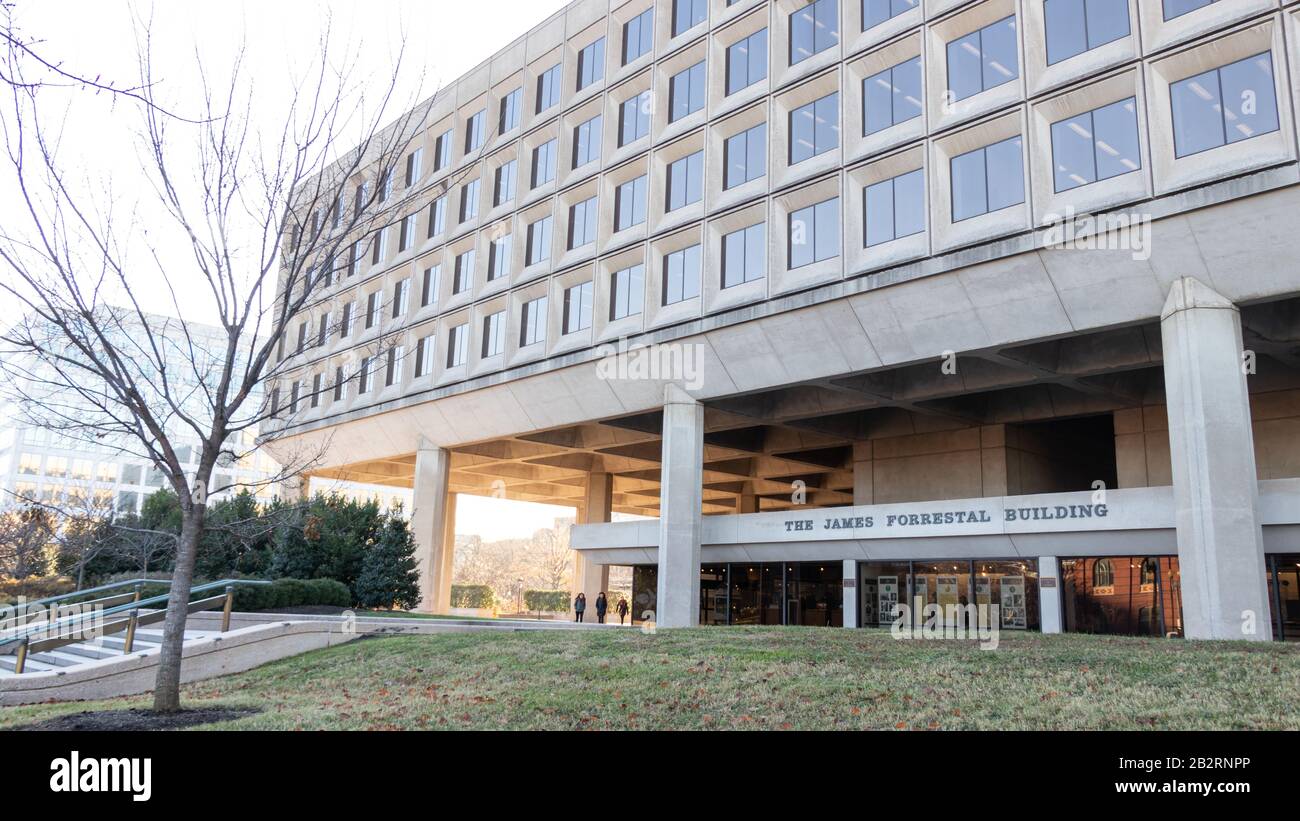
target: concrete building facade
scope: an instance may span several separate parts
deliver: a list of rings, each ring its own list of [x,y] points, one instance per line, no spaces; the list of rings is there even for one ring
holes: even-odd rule
[[[1300,636],[1300,216],[1295,112],[1300,2],[1248,0],[577,0],[438,94],[402,182],[421,204],[370,238],[302,320],[312,328],[348,314],[356,325],[299,354],[295,380],[331,386],[320,403],[272,434],[272,447],[330,442],[321,477],[413,488],[413,519],[422,547],[426,607],[443,609],[449,590],[455,493],[490,494],[577,507],[578,588],[598,591],[609,565],[634,565],[634,615],[667,626],[718,623],[880,625],[896,602],[999,604],[1003,627],[1261,639]],[[378,338],[398,342],[371,363]],[[613,512],[657,519],[610,523]]]

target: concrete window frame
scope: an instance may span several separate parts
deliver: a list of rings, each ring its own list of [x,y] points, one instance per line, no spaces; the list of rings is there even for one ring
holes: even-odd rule
[[[548,295],[548,323],[547,327],[548,353],[554,355],[588,347],[592,344],[596,315],[598,311],[594,280],[596,268],[594,261],[551,277]],[[565,290],[592,281],[593,322],[589,327],[567,334],[563,334],[563,303]]]
[[[710,0],[710,20],[715,31],[733,20],[746,14],[750,11],[760,6],[766,5],[766,0],[740,0],[728,6],[727,0]]]
[[[1139,12],[1135,0],[1127,0],[1129,19],[1129,35],[1065,59],[1053,65],[1048,65],[1045,4],[1041,2],[1025,3],[1023,7],[1023,30],[1021,34],[1024,64],[1022,68],[1029,96],[1032,97],[1106,71],[1119,65],[1131,62],[1139,57]]]
[[[865,31],[863,29],[862,0],[845,0],[846,4],[842,14],[844,27],[841,32],[841,41],[846,55],[860,52],[891,40],[904,32],[920,26],[924,20],[925,3],[918,2],[915,8],[898,15]],[[929,0],[929,5],[934,5],[934,0]]]
[[[607,87],[612,87],[640,71],[653,62],[658,52],[658,44],[662,42],[659,38],[659,18],[663,15],[654,0],[633,0],[611,11],[609,17],[611,25],[606,48],[607,55],[614,54],[612,70],[607,67]],[[654,9],[654,20],[652,24],[655,30],[650,50],[624,65],[622,63],[625,26],[649,9]]]
[[[384,402],[399,398],[407,392],[414,364],[414,354],[408,332],[403,331],[394,338],[390,338],[377,359],[374,383],[374,399],[378,402]],[[386,384],[388,363],[390,354],[400,360],[397,365],[399,372],[393,384]]]
[[[453,165],[458,167],[475,162],[485,153],[485,148],[490,147],[495,133],[495,122],[489,122],[488,114],[495,112],[497,103],[489,91],[485,90],[457,103],[456,127],[453,133],[452,158]],[[484,112],[483,123],[483,139],[479,146],[467,153],[466,149],[467,141],[466,133],[472,118],[480,112]]]
[[[516,218],[516,224],[519,237],[520,265],[520,273],[515,277],[517,283],[527,282],[547,274],[554,269],[554,263],[557,257],[556,243],[558,221],[555,214],[555,205],[554,198],[548,198],[519,212]],[[552,228],[550,250],[546,257],[533,264],[528,263],[528,232],[529,226],[548,216],[552,216]]]
[[[793,65],[790,64],[791,15],[811,4],[815,0],[775,0],[772,5],[769,38],[770,58],[768,72],[769,88],[776,90],[813,75],[829,67],[840,63],[844,53],[844,6],[861,0],[837,0],[837,11],[839,23],[839,35],[837,44],[813,55]]]
[[[842,162],[846,132],[844,125],[844,92],[841,81],[841,70],[838,66],[774,97],[772,103],[771,123],[768,130],[768,174],[771,190],[777,190],[840,168]],[[792,165],[790,164],[791,114],[797,109],[833,93],[839,93],[837,109],[838,122],[838,145],[834,148]]]
[[[451,192],[451,196],[448,201],[448,211],[446,215],[448,234],[452,239],[458,239],[477,230],[479,226],[483,224],[487,210],[484,204],[490,202],[490,197],[484,192],[490,185],[485,186],[483,182],[482,166],[480,165],[466,172]],[[477,202],[477,215],[462,222],[460,219],[462,203],[466,190],[472,189],[474,181],[478,181]]]
[[[558,270],[589,260],[599,254],[601,237],[600,224],[605,219],[606,205],[600,198],[599,181],[593,178],[573,188],[566,190],[557,198],[556,217],[556,238],[558,255],[554,267]],[[597,198],[597,211],[596,234],[594,241],[571,249],[567,248],[572,216],[572,207],[591,198]],[[612,219],[612,210],[609,218]]]
[[[651,158],[651,173],[649,178],[647,220],[650,234],[657,234],[703,218],[705,205],[704,192],[712,159],[706,149],[706,130],[700,129],[670,144],[661,147],[654,151]],[[672,211],[667,211],[668,169],[671,164],[697,152],[704,152],[700,181],[702,198]]]
[[[348,379],[355,371],[357,357],[349,352],[329,358],[325,365],[325,376],[324,383],[327,387],[325,398],[327,407],[331,414],[335,414],[347,411],[356,400],[356,386],[353,380]],[[342,369],[345,380],[342,396],[335,400],[338,370]]]
[[[1149,64],[1146,76],[1150,123],[1152,171],[1156,195],[1294,160],[1296,156],[1292,106],[1293,101],[1280,83],[1289,61],[1284,42],[1284,28],[1280,19],[1275,16],[1261,22],[1188,48]],[[1175,157],[1170,90],[1171,85],[1181,80],[1267,51],[1271,53],[1279,127],[1276,131],[1181,158]]]
[[[708,131],[708,153],[715,161],[705,163],[704,198],[708,213],[714,213],[749,200],[767,191],[770,168],[770,148],[772,128],[768,116],[769,103],[763,100],[724,120],[711,125]],[[764,152],[765,173],[730,189],[725,189],[727,156],[726,151],[726,140],[761,124],[767,124]]]
[[[1068,210],[1081,214],[1097,212],[1147,198],[1152,194],[1150,151],[1145,116],[1147,110],[1145,88],[1137,68],[1132,68],[1098,81],[1094,81],[1033,105],[1029,113],[1030,175],[1035,226],[1058,222]],[[1052,127],[1055,123],[1131,97],[1136,101],[1136,122],[1141,168],[1116,176],[1079,186],[1059,193],[1055,192]]]
[[[512,143],[483,159],[482,175],[486,182],[486,207],[480,205],[481,213],[486,221],[490,222],[511,214],[516,209],[521,191],[520,172],[524,165],[520,160],[520,143]],[[497,170],[512,161],[516,162],[515,186],[514,195],[499,205],[492,205],[495,194]],[[423,217],[427,219],[427,206],[423,212]]]
[[[841,99],[843,128],[841,140],[845,147],[844,162],[850,164],[890,150],[898,146],[924,137],[927,132],[928,107],[923,99],[921,115],[864,136],[864,84],[867,79],[907,61],[921,57],[922,79],[927,76],[927,59],[924,53],[924,42],[920,31],[916,31],[847,63],[844,92]],[[922,94],[926,93],[924,78]]]
[[[671,140],[706,123],[710,112],[711,86],[715,83],[709,65],[707,40],[701,40],[656,64],[654,71],[653,109],[651,116],[650,136],[655,141]],[[668,121],[671,115],[671,94],[672,78],[696,65],[704,61],[704,103],[701,108],[672,122]]]
[[[451,266],[444,270],[444,278],[448,284],[448,289],[445,307],[448,310],[456,309],[473,301],[475,288],[479,280],[479,269],[483,263],[477,251],[478,239],[477,235],[472,234],[455,241],[447,246],[448,254]],[[451,290],[455,276],[455,261],[457,257],[469,250],[475,250],[474,266],[475,270],[470,273],[470,286],[459,293],[452,294]]]
[[[1166,21],[1163,12],[1163,2],[1138,2],[1144,53],[1150,54],[1178,44],[1184,43],[1203,35],[1277,7],[1277,0],[1233,0],[1229,2],[1217,2]]]
[[[649,155],[644,155],[611,170],[602,175],[600,196],[603,204],[601,219],[598,229],[598,246],[607,250],[612,250],[631,242],[644,240],[647,234],[651,210],[653,204],[650,200]],[[616,229],[614,218],[617,190],[619,186],[631,181],[641,176],[646,176],[647,216],[645,221],[628,227],[620,231]]]
[[[930,132],[940,131],[971,120],[1024,99],[1025,89],[1024,52],[1025,25],[1016,0],[987,0],[927,26],[927,50],[929,58],[924,66],[926,103]],[[947,46],[951,42],[988,26],[1009,16],[1016,17],[1017,39],[1017,77],[1013,80],[990,88],[958,101],[950,101],[948,83]]]
[[[609,91],[606,96],[605,115],[608,119],[602,126],[602,167],[609,168],[645,151],[650,147],[655,134],[653,126],[644,135],[623,146],[619,146],[620,130],[620,112],[624,103],[646,92],[650,92],[651,119],[653,123],[653,110],[657,105],[654,90],[655,71],[646,70]]]
[[[471,308],[468,306],[439,318],[436,324],[435,349],[437,357],[433,374],[434,385],[442,385],[467,378],[475,355],[473,333],[474,325],[472,321]],[[469,326],[465,361],[461,364],[453,367],[448,367],[448,348],[451,329],[461,325]]]
[[[552,119],[556,118],[563,109],[567,98],[565,91],[566,78],[572,75],[566,73],[564,64],[565,50],[562,33],[553,40],[557,44],[536,56],[531,56],[525,68],[524,86],[525,90],[524,97],[523,133],[527,133],[538,125]],[[557,64],[561,65],[561,91],[559,103],[539,112],[537,110],[539,86],[539,78]]]
[[[662,44],[661,54],[669,54],[707,32],[711,26],[712,12],[711,4],[706,3],[704,20],[674,35],[672,30],[674,14],[674,0],[660,0],[656,5],[654,26],[655,26],[655,44]]]
[[[609,15],[602,14],[599,19],[584,29],[566,38],[565,47],[565,64],[560,109],[565,110],[592,98],[602,96],[611,73],[618,60],[617,49],[611,49],[610,28]],[[579,53],[603,37],[605,41],[601,77],[581,89],[577,88],[579,75]],[[621,45],[621,27],[619,33],[619,41]]]
[[[526,96],[524,70],[520,68],[509,73],[504,77],[494,82],[491,89],[492,107],[489,112],[488,125],[492,139],[498,144],[506,140],[511,140],[523,130],[525,112],[524,105],[524,97]],[[517,124],[503,132],[500,131],[502,106],[507,97],[516,90],[520,91],[519,101],[520,109]]]
[[[607,342],[638,333],[644,328],[646,312],[649,302],[649,295],[646,289],[650,264],[647,258],[647,247],[643,244],[638,244],[613,255],[600,259],[596,265],[594,299],[593,333],[595,342]],[[613,273],[638,264],[643,265],[645,274],[643,278],[642,311],[610,321],[612,292],[611,285]]]
[[[646,294],[643,310],[646,329],[661,327],[701,316],[704,285],[713,274],[705,248],[702,225],[696,224],[650,242],[645,274]],[[669,254],[697,244],[701,245],[700,266],[701,287],[699,295],[667,305],[662,304],[664,281],[664,259]]]
[[[525,287],[514,290],[510,295],[507,319],[507,350],[505,361],[507,367],[542,358],[546,355],[549,342],[551,305],[549,297],[550,282],[539,280]],[[542,318],[546,334],[544,339],[525,346],[520,346],[523,306],[539,297],[547,297],[546,316]]]
[[[478,267],[482,269],[483,283],[474,290],[477,299],[507,290],[518,276],[522,266],[522,261],[515,218],[511,216],[494,223],[480,231],[481,241],[477,256],[483,261]],[[505,263],[505,271],[502,275],[490,280],[487,278],[490,272],[492,245],[503,237],[510,237],[509,257]]]
[[[442,179],[450,175],[455,165],[454,147],[456,121],[451,99],[444,101],[435,100],[432,106],[433,110],[429,115],[430,122],[425,131],[426,149],[424,163],[427,167],[424,177],[426,185]],[[450,130],[452,150],[449,162],[441,168],[437,168],[437,139]],[[346,204],[351,208],[351,201]]]
[[[852,275],[885,268],[924,258],[930,254],[930,192],[928,184],[930,170],[927,166],[927,154],[923,145],[915,145],[850,169],[847,174],[844,210],[847,224],[844,239],[845,271]],[[928,180],[925,188],[927,229],[920,233],[902,237],[870,247],[865,247],[865,211],[864,192],[867,187],[920,169]]]
[[[755,9],[751,8],[751,12],[716,31],[710,40],[708,98],[707,109],[714,118],[721,116],[744,107],[767,95],[770,89],[773,54],[768,9]],[[732,46],[766,28],[768,30],[767,69],[765,78],[731,94],[727,94],[728,51]]]
[[[407,381],[406,393],[432,387],[437,363],[437,354],[444,349],[439,343],[436,334],[436,322],[429,321],[411,326],[408,333],[407,349],[408,353],[408,367],[404,369]],[[424,364],[426,372],[417,376],[416,365],[420,341],[433,333],[433,342],[431,349],[432,360]]]
[[[706,243],[704,256],[709,260],[705,268],[713,273],[701,283],[704,296],[704,313],[709,314],[765,300],[768,293],[768,283],[771,278],[770,255],[764,257],[765,275],[760,278],[726,288],[722,287],[723,240],[727,235],[760,223],[764,224],[769,244],[773,228],[768,219],[768,205],[765,199],[709,221],[705,229]]]
[[[449,295],[449,285],[446,281],[445,273],[448,269],[446,262],[446,253],[443,247],[424,255],[413,261],[411,302],[413,307],[413,323],[438,315],[445,305],[445,300]],[[423,295],[424,271],[435,266],[439,268],[438,280],[435,294],[429,304],[421,304]]]
[[[1025,112],[1023,107],[970,126],[932,142],[928,176],[930,205],[929,224],[933,249],[937,253],[1027,230],[1030,225],[1030,204],[1032,194],[1026,157],[1027,150]],[[1025,202],[953,223],[952,219],[951,164],[952,158],[1017,136],[1022,137],[1021,156],[1025,185]]]
[[[604,153],[606,147],[605,132],[610,126],[610,118],[606,109],[604,95],[591,99],[578,107],[565,113],[561,121],[560,155],[558,159],[560,170],[557,175],[561,189],[592,177],[598,173],[603,165]],[[601,118],[598,149],[600,153],[598,157],[579,166],[574,167],[574,156],[577,128],[598,116]]]
[[[512,347],[509,330],[510,320],[509,309],[510,301],[508,293],[503,293],[489,300],[477,303],[473,308],[468,356],[470,368],[467,375],[471,377],[502,369]],[[504,344],[501,351],[486,358],[482,357],[482,344],[488,317],[504,310],[503,320],[505,325],[504,336]]]
[[[560,152],[561,148],[560,121],[556,120],[527,134],[520,142],[519,154],[520,158],[519,175],[517,186],[516,201],[521,208],[526,207],[542,199],[552,196],[557,189],[563,158]],[[551,140],[556,140],[556,172],[552,179],[532,189],[532,168],[534,151]]]
[[[840,173],[837,173],[773,198],[769,219],[767,276],[769,296],[774,296],[837,280],[843,276],[844,264],[843,186]],[[840,253],[831,258],[792,269],[788,268],[788,253],[790,245],[790,216],[795,212],[836,197],[840,197]]]

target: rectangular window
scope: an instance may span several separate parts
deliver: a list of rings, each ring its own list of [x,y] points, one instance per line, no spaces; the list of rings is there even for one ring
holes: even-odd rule
[[[924,170],[918,169],[911,172],[864,187],[864,247],[870,247],[923,232],[925,228]]]
[[[509,274],[512,238],[510,234],[501,237],[490,242],[489,247],[489,260],[488,281],[492,281]]]
[[[380,302],[380,291],[373,291],[367,297],[367,307],[365,319],[365,329],[370,329],[374,327],[377,321],[378,317]]]
[[[319,407],[323,379],[322,374],[318,373],[313,375],[310,402],[310,407],[314,409]]]
[[[559,103],[560,93],[561,65],[557,64],[544,72],[538,77],[537,86],[537,99],[535,113],[540,113]]]
[[[584,283],[565,289],[563,306],[562,333],[566,335],[589,328],[592,324],[593,302],[593,283],[589,281]]]
[[[1167,21],[1218,2],[1218,0],[1163,0],[1163,19]]]
[[[346,338],[351,334],[354,308],[354,303],[348,302],[343,305],[340,323],[340,338]]]
[[[295,350],[295,354],[301,354],[306,348],[308,326],[308,322],[301,322],[299,325],[297,339],[297,344]]]
[[[947,43],[947,70],[949,95],[952,101],[958,101],[1009,82],[1018,77],[1018,50],[1015,15],[1011,15],[976,31]]]
[[[789,150],[789,164],[793,165],[839,147],[839,118],[838,91],[791,111],[789,118],[790,145]]]
[[[704,21],[707,15],[707,0],[673,0],[673,15],[672,36],[676,37]]]
[[[572,167],[576,169],[599,158],[602,126],[602,117],[598,115],[577,126],[574,130],[574,137]]]
[[[605,39],[602,37],[579,51],[578,56],[578,67],[577,90],[580,91],[603,78],[605,55]]]
[[[412,245],[416,232],[418,214],[410,214],[403,218],[400,226],[399,243],[399,253],[408,250]]]
[[[616,188],[615,211],[615,231],[621,231],[633,226],[644,223],[646,219],[646,189],[647,177],[643,175],[635,179],[622,184]]]
[[[427,238],[431,238],[441,234],[445,230],[446,210],[446,196],[444,195],[430,202],[428,219]]]
[[[788,216],[788,269],[792,270],[800,267],[834,258],[840,254],[840,218],[839,201],[837,197],[793,212]]]
[[[700,290],[701,256],[701,246],[697,244],[665,255],[663,259],[663,280],[662,305],[670,305],[699,296]]]
[[[467,354],[468,324],[461,324],[450,329],[449,334],[447,358],[447,368],[453,368],[465,364]]]
[[[766,123],[762,123],[726,139],[724,146],[724,161],[725,171],[724,188],[729,189],[764,176],[766,172]]]
[[[766,223],[758,223],[723,236],[722,259],[722,289],[761,279],[765,276],[766,244]]]
[[[1045,0],[1044,5],[1047,63],[1051,65],[1127,36],[1130,32],[1128,0]]]
[[[543,296],[524,303],[522,307],[519,346],[523,348],[545,340],[546,332],[546,321],[547,297]]]
[[[516,88],[507,94],[500,102],[498,127],[499,135],[503,135],[518,126],[520,122],[523,88]]]
[[[461,190],[461,197],[459,222],[463,223],[477,218],[480,198],[480,179],[473,179],[464,184]]]
[[[498,311],[486,317],[483,326],[483,336],[481,350],[481,357],[486,358],[498,355],[504,351],[505,343],[505,311]]]
[[[726,94],[730,95],[763,80],[767,77],[768,52],[768,32],[765,28],[728,47],[726,53]]]
[[[421,302],[421,308],[437,303],[440,284],[441,265],[434,265],[424,269],[422,277]]]
[[[486,110],[480,110],[470,117],[466,124],[465,137],[465,154],[469,154],[484,144],[485,131]]]
[[[316,343],[317,347],[322,347],[326,344],[331,324],[331,312],[326,312],[319,317],[318,324],[317,339]]]
[[[354,208],[357,215],[361,214],[369,203],[369,187],[368,183],[364,182],[356,186],[354,200]]]
[[[476,251],[473,247],[455,256],[452,293],[454,295],[467,291],[472,283],[473,271],[475,263]]]
[[[862,30],[866,31],[912,9],[920,6],[920,0],[862,0]]]
[[[432,368],[434,348],[434,336],[430,334],[419,339],[417,345],[414,377],[418,378],[428,375]]]
[[[333,389],[333,401],[337,402],[346,399],[347,393],[346,387],[347,383],[343,367],[340,366],[336,368],[335,379]]]
[[[387,202],[391,195],[392,184],[391,177],[391,169],[387,169],[380,175],[378,191],[378,198],[381,203]]]
[[[644,266],[639,263],[611,274],[611,286],[610,321],[641,314],[644,300]]]
[[[387,353],[385,384],[386,387],[390,387],[401,382],[405,351],[403,346],[398,345],[390,348]]]
[[[649,134],[650,118],[652,102],[651,92],[647,90],[620,104],[619,113],[619,146],[623,147]]]
[[[358,394],[363,395],[369,392],[373,384],[373,372],[375,365],[375,357],[363,357],[360,361],[360,367],[358,375]]]
[[[517,160],[512,160],[495,169],[493,204],[495,208],[514,199],[517,179]]]
[[[552,236],[552,216],[547,216],[530,224],[527,229],[527,265],[531,266],[549,259]]]
[[[569,218],[569,233],[567,247],[570,250],[595,242],[598,213],[598,197],[592,197],[570,207]]]
[[[434,173],[449,167],[451,160],[452,131],[449,129],[437,137],[435,141],[434,160]]]
[[[863,81],[863,135],[869,135],[920,116],[922,105],[922,73],[921,60],[918,56],[876,74]]]
[[[421,174],[421,170],[423,148],[417,148],[406,157],[405,182],[405,186],[408,188],[418,182]]]
[[[838,44],[838,0],[817,0],[789,15],[790,36],[789,65],[793,66],[812,56]]]
[[[392,318],[399,318],[405,315],[409,306],[410,277],[403,279],[394,285],[394,289],[392,309]]]
[[[653,7],[624,24],[622,44],[622,64],[626,65],[643,55],[650,52],[653,46]]]
[[[1129,98],[1052,124],[1051,131],[1055,192],[1060,192],[1137,170],[1141,167],[1135,98]]]
[[[952,158],[950,163],[952,182],[952,221],[956,222],[1023,203],[1025,195],[1022,158],[1022,138],[1018,136]]]
[[[554,180],[556,171],[556,159],[557,141],[552,139],[533,149],[532,154],[531,179],[530,188],[534,189],[548,182]]]
[[[1278,130],[1279,124],[1271,52],[1265,52],[1174,83],[1170,87],[1176,157],[1183,157]]]
[[[374,235],[372,251],[372,264],[378,264],[386,260],[387,254],[388,226],[377,230]]]
[[[666,211],[670,212],[701,200],[702,194],[703,151],[698,151],[669,164],[667,172]]]
[[[670,81],[669,96],[669,122],[675,122],[704,107],[706,90],[705,61],[700,62],[673,76]]]

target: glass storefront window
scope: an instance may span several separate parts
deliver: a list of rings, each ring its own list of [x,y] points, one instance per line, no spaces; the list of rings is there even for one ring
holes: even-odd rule
[[[727,565],[705,565],[701,568],[700,583],[700,623],[705,625],[718,624],[724,625],[728,623],[728,600]]]
[[[1061,559],[1060,566],[1062,608],[1065,631],[1124,635],[1181,636],[1183,631],[1179,566],[1177,557],[1132,556],[1128,557],[1078,558]]]
[[[1300,554],[1269,554],[1266,559],[1270,613],[1273,625],[1274,638],[1278,640],[1300,641]]]
[[[859,563],[859,602],[860,614],[859,623],[863,626],[887,627],[894,621],[894,606],[907,602],[909,598],[908,584],[911,571],[909,562],[881,563],[865,563]]]
[[[657,565],[635,565],[633,569],[632,598],[630,616],[633,624],[639,624],[645,621],[653,619],[653,614],[657,606]]]
[[[787,623],[809,626],[842,626],[843,578],[842,562],[801,562],[787,565]]]

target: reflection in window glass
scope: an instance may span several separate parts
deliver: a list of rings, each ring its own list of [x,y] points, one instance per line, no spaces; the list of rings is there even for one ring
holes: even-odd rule
[[[705,80],[705,61],[700,62],[672,77],[670,81],[669,98],[669,122],[675,122],[680,119],[702,109],[704,105],[706,89]]]
[[[724,189],[729,189],[761,177],[765,175],[766,123],[762,123],[745,131],[728,138],[724,144],[724,158],[725,172]]]
[[[912,9],[917,8],[920,4],[920,0],[862,0],[862,30],[866,31]]]
[[[1014,80],[1018,77],[1016,18],[1012,15],[947,44],[947,64],[949,93],[952,101],[958,101]]]
[[[1130,34],[1128,0],[1045,0],[1044,7],[1047,54],[1047,63],[1051,65],[1124,37]]]
[[[728,234],[723,238],[722,259],[722,289],[761,279],[765,276],[766,227],[764,223],[759,223]]]
[[[952,221],[956,222],[1023,203],[1025,197],[1020,135],[955,157],[951,159]]]
[[[1212,4],[1219,0],[1163,0],[1163,18],[1167,21]]]
[[[698,151],[669,164],[667,172],[666,211],[670,212],[701,200],[702,192],[703,151]]]
[[[789,115],[790,153],[789,165],[793,165],[839,147],[839,120],[838,91],[793,110]]]
[[[649,8],[625,24],[623,29],[622,64],[625,65],[650,51],[653,45],[653,8]]]
[[[1055,192],[1060,192],[1139,169],[1140,161],[1135,98],[1130,98],[1054,123],[1051,127]]]
[[[869,135],[920,116],[922,95],[922,75],[921,60],[919,56],[868,77],[863,83],[864,135]]]
[[[812,56],[838,44],[838,0],[818,0],[790,14],[789,19],[790,34],[789,65],[793,66]]]
[[[912,172],[868,186],[864,190],[864,246],[869,247],[923,232],[925,227],[924,173],[920,168]]]
[[[615,230],[619,231],[646,222],[646,176],[642,175],[617,187],[615,199]]]
[[[1174,83],[1170,87],[1176,157],[1182,157],[1275,131],[1279,128],[1271,54],[1263,53]]]
[[[840,251],[840,226],[839,199],[837,197],[790,213],[788,220],[788,266],[791,270],[838,256]]]
[[[610,321],[641,314],[643,308],[644,294],[644,265],[638,264],[615,272],[611,276]]]
[[[766,78],[767,74],[767,29],[765,28],[728,47],[726,53],[726,73],[727,83],[726,94],[730,95]]]
[[[663,286],[662,304],[666,306],[699,296],[700,290],[701,248],[698,244],[664,255]]]
[[[703,22],[707,14],[707,0],[673,0],[673,21],[672,36],[676,36]]]
[[[619,110],[619,146],[623,147],[638,139],[647,135],[649,131],[651,104],[651,93],[647,90],[628,100],[621,103]]]

